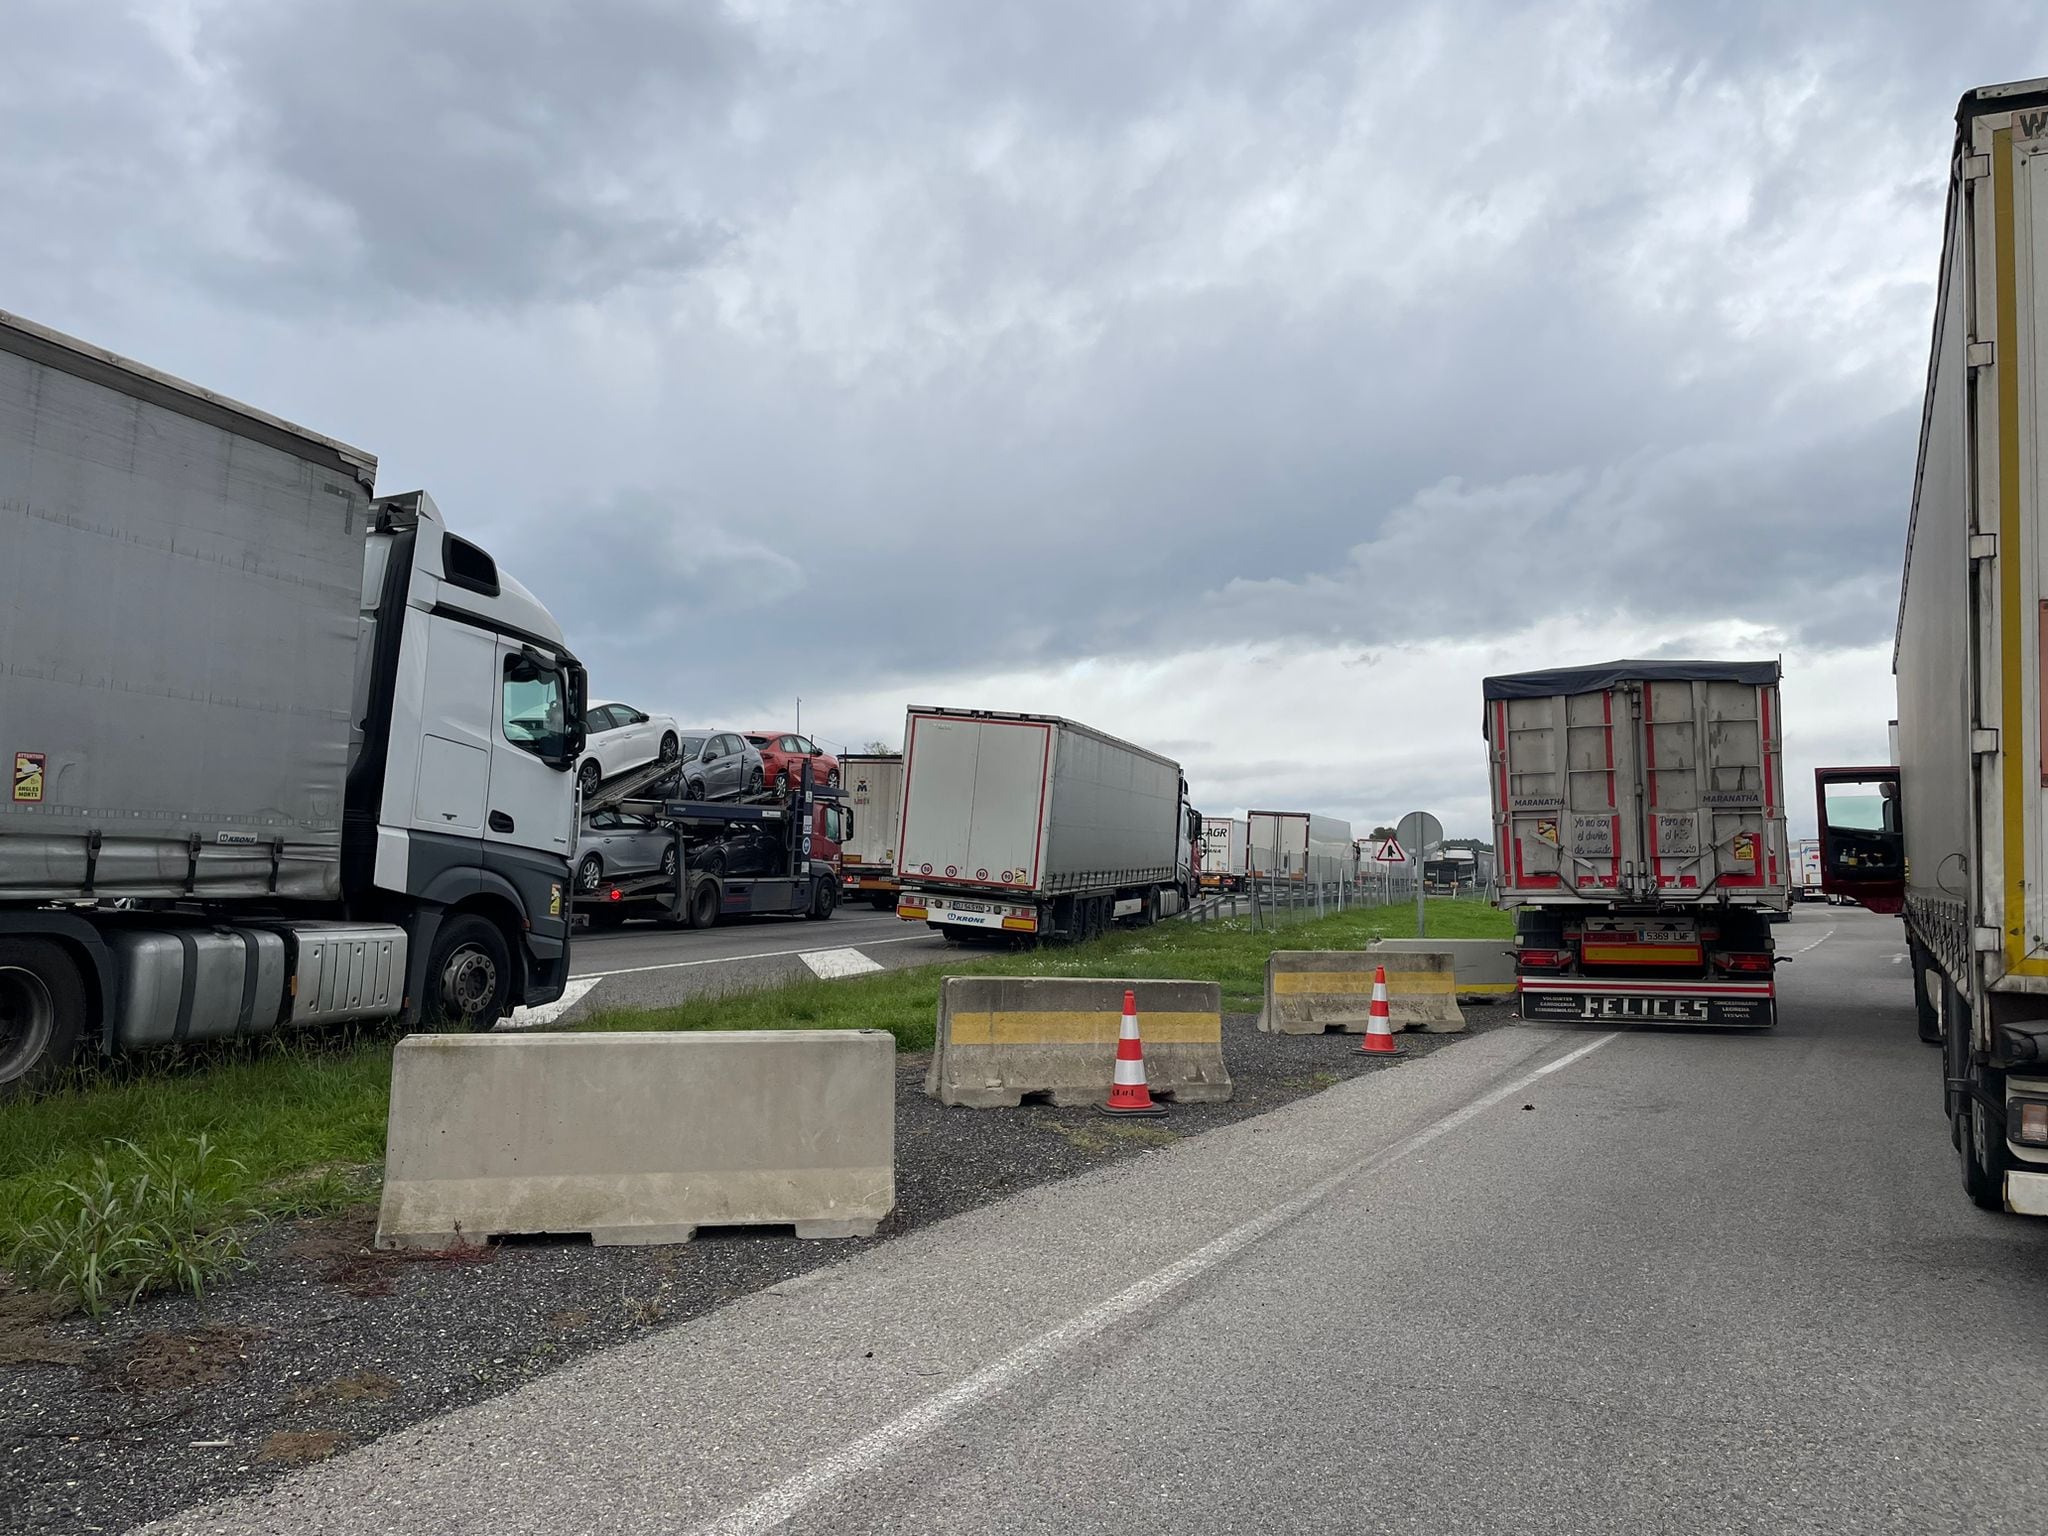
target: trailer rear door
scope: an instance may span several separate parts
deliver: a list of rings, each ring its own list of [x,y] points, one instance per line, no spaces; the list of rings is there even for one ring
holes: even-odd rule
[[[1636,812],[1638,742],[1626,692],[1620,687],[1595,692],[1494,700],[1491,725],[1497,845],[1502,852],[1499,880],[1504,894],[1579,891],[1591,896],[1623,892],[1643,862],[1643,830]]]
[[[994,718],[964,718],[912,713],[908,721],[904,772],[903,825],[897,860],[899,877],[1024,890],[1035,890],[1039,877],[1048,786],[1052,771],[1053,729],[1050,723]]]

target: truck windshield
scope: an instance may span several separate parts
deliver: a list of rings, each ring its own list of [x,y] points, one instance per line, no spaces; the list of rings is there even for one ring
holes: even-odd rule
[[[508,742],[548,761],[562,760],[568,755],[563,681],[559,672],[540,670],[522,655],[506,657],[503,690],[503,733]]]
[[[1828,784],[1825,788],[1825,818],[1829,829],[1889,832],[1897,830],[1892,810],[1894,802],[1888,797],[1870,790],[1868,785],[1845,784]]]

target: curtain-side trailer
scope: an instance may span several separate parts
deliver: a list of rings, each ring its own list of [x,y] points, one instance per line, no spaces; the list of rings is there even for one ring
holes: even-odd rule
[[[2042,706],[2048,675],[2048,365],[2048,78],[1975,89],[1960,100],[1950,160],[1944,239],[1895,642],[1896,766],[1822,769],[1817,776],[1824,880],[1830,893],[1904,916],[1921,1039],[1943,1045],[1946,1108],[1966,1194],[1980,1207],[2048,1215],[2048,713]]]
[[[902,754],[848,754],[842,758],[842,784],[854,816],[854,832],[843,850],[845,891],[850,900],[863,900],[883,911],[895,905],[899,883],[896,872],[896,839],[901,829],[901,807],[904,769]]]
[[[558,998],[568,969],[567,892],[585,683],[552,615],[482,549],[449,531],[425,493],[378,498],[372,456],[13,316],[0,315],[0,705],[12,778],[0,808],[0,1095],[54,1071],[74,1054],[362,1020],[446,1016],[485,1029],[515,1005]]]
[[[1788,910],[1791,873],[1783,798],[1777,662],[1627,661],[1487,678],[1483,687],[1494,815],[1498,902],[1517,914],[1517,987],[1524,1018],[1609,1019],[1762,1027],[1775,1023],[1774,948],[1768,922]]]

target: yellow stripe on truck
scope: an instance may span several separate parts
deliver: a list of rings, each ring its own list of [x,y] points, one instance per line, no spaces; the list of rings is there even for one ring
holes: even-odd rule
[[[950,1018],[951,1044],[961,1046],[1115,1043],[1121,1027],[1120,1013],[1076,1012],[954,1012]],[[1214,1043],[1220,1038],[1221,1014],[1194,1012],[1139,1013],[1140,1036],[1148,1043]]]
[[[2004,882],[2004,958],[2007,972],[2032,976],[2048,975],[2048,962],[2028,957],[2025,826],[2027,794],[2032,791],[2031,752],[2021,730],[2027,640],[2022,605],[2022,561],[2036,556],[2023,534],[2023,487],[2019,389],[2020,340],[2016,246],[2015,155],[2010,127],[1993,131],[1992,172],[1996,333],[1994,352],[1998,448],[1998,598],[2000,613],[2000,736]]]
[[[1273,991],[1278,995],[1294,996],[1313,995],[1370,995],[1375,979],[1370,971],[1337,972],[1325,971],[1280,972],[1272,976]],[[1388,981],[1390,995],[1452,995],[1457,989],[1454,974],[1390,970]]]

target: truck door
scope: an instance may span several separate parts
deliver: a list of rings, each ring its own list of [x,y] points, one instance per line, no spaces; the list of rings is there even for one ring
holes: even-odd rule
[[[495,637],[496,674],[491,692],[498,724],[491,745],[485,841],[569,858],[573,843],[574,801],[570,776],[543,759],[559,750],[567,709],[564,678],[515,642]]]
[[[1890,914],[1903,910],[1906,868],[1899,793],[1900,777],[1897,767],[1826,768],[1815,771],[1819,815],[1821,884],[1827,894],[1853,900],[1875,912]]]

